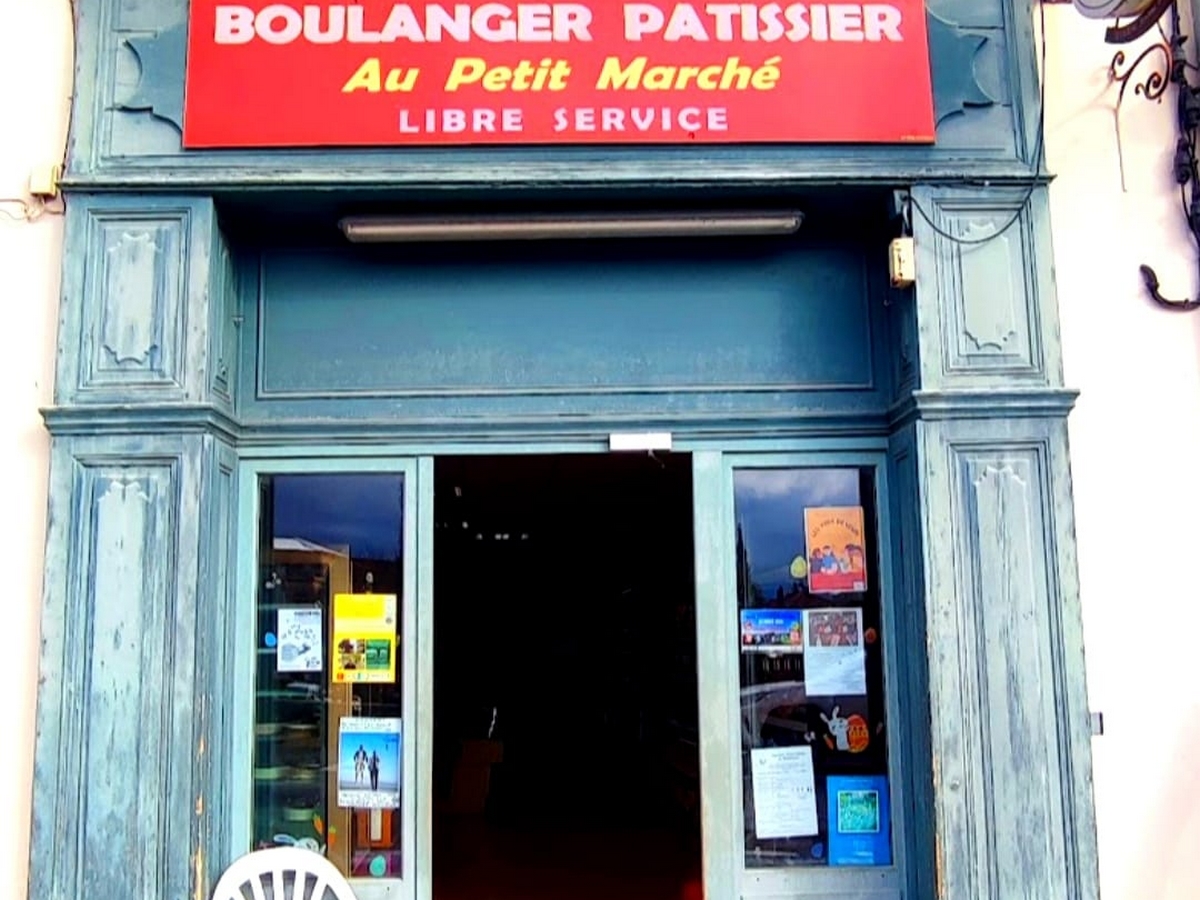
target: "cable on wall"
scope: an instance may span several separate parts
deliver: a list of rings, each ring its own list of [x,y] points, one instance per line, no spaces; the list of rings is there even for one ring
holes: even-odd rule
[[[0,216],[9,221],[19,223],[36,221],[46,215],[62,215],[65,210],[60,202],[52,206],[40,199],[27,200],[18,198],[0,198]],[[16,208],[15,212],[12,207]]]
[[[911,190],[906,191],[906,202],[926,223],[936,234],[957,245],[979,245],[988,243],[1005,234],[1020,221],[1038,185],[1035,179],[1028,187],[1015,212],[1000,228],[981,238],[965,238],[950,232],[940,226],[912,195]],[[1032,167],[1035,175],[1041,171],[1045,153],[1046,86],[1047,74],[1046,64],[1047,54],[1046,19],[1044,4],[1039,2],[1040,32],[1039,48],[1040,66],[1039,103]],[[988,186],[980,182],[973,182],[980,186]]]

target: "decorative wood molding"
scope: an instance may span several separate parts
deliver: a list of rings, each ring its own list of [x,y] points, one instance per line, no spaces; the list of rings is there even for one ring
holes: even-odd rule
[[[933,69],[933,85],[935,104],[935,120],[939,125],[950,116],[963,114],[970,109],[994,105],[996,100],[988,95],[979,83],[975,68],[976,55],[990,39],[986,34],[971,33],[931,12],[927,15],[931,58],[938,60]]]
[[[62,405],[128,403],[190,403],[210,400],[227,409],[232,407],[231,377],[236,367],[236,289],[229,253],[217,228],[214,202],[208,198],[93,196],[77,196],[68,208],[60,321],[56,402]]]
[[[919,188],[912,193],[925,215],[913,217],[917,243],[917,313],[922,341],[922,387],[928,389],[967,389],[989,383],[1001,388],[1016,384],[1058,386],[1061,380],[1053,286],[1045,265],[1050,249],[1043,188],[1012,190]]]
[[[61,900],[101,893],[133,898],[207,896],[214,856],[227,850],[228,810],[222,806],[227,751],[219,706],[231,691],[225,653],[234,623],[225,613],[230,603],[234,458],[231,451],[204,435],[139,437],[55,438],[52,450],[50,513],[35,761],[32,848],[30,895]]]
[[[1092,900],[1098,896],[1095,835],[1090,792],[1090,737],[1081,641],[1082,626],[1072,556],[1059,553],[1072,536],[1064,422],[1007,421],[928,424],[921,451],[926,561],[927,642],[938,650],[930,658],[933,763],[941,896],[1000,900],[1014,895]]]

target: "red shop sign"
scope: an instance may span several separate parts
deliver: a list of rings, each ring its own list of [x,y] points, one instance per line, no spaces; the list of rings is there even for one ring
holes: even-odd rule
[[[350,0],[345,3],[191,0],[184,139],[187,148],[505,144],[643,144],[812,142],[931,143],[935,137],[924,0],[892,0],[883,3],[575,2],[394,3],[389,0]]]

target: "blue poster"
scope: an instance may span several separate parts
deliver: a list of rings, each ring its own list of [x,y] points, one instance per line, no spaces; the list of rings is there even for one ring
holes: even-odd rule
[[[891,864],[889,795],[886,776],[828,776],[827,781],[828,834],[829,865],[834,866],[885,866]]]

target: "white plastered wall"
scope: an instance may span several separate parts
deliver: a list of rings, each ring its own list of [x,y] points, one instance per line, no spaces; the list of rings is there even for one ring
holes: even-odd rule
[[[1132,61],[1159,36],[1155,32],[1131,47],[1104,44],[1105,23],[1086,20],[1070,6],[1047,5],[1047,163],[1055,178],[1051,190],[1055,260],[1067,383],[1083,392],[1070,422],[1079,557],[1091,707],[1104,713],[1106,733],[1093,741],[1102,895],[1107,900],[1194,900],[1200,896],[1200,548],[1200,464],[1200,314],[1162,311],[1148,299],[1138,269],[1145,262],[1157,270],[1164,294],[1179,299],[1198,296],[1197,249],[1184,224],[1171,164],[1175,149],[1173,92],[1157,105],[1127,88],[1120,119],[1125,181],[1123,189],[1115,115],[1120,85],[1109,82],[1108,67],[1118,48]],[[1155,67],[1152,59],[1134,74],[1143,84]]]
[[[46,514],[48,438],[37,410],[51,399],[62,241],[62,215],[47,214],[30,221],[21,218],[26,208],[18,203],[0,201],[0,307],[4,310],[0,360],[0,465],[2,478],[0,538],[5,544],[3,688],[0,703],[0,900],[24,900],[27,891],[34,722]],[[58,163],[63,155],[68,124],[73,58],[69,0],[0,0],[0,197],[27,201],[26,189],[31,169]]]

